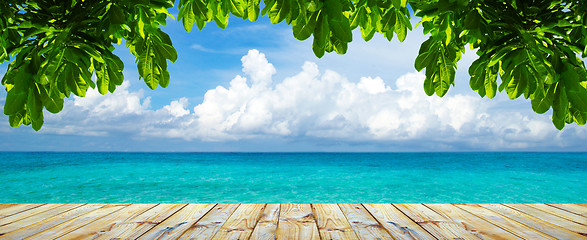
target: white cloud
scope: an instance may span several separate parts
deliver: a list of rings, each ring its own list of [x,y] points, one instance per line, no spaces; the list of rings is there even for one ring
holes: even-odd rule
[[[184,116],[190,114],[190,110],[186,109],[185,108],[189,105],[188,100],[187,98],[181,98],[181,99],[174,101],[171,102],[170,105],[164,106],[163,109],[167,110],[169,113],[175,117],[179,117]]]
[[[379,77],[362,77],[356,83],[333,71],[320,71],[315,63],[305,61],[300,72],[281,81],[272,80],[277,70],[258,50],[250,50],[248,54],[241,58],[244,76],[237,75],[227,87],[219,86],[206,92],[203,100],[190,111],[188,98],[180,98],[157,110],[151,109],[150,100],[142,91],[129,91],[129,84],[125,83],[113,94],[101,95],[95,90],[90,90],[85,98],[75,97],[67,102],[63,112],[57,115],[47,114],[47,121],[42,131],[61,134],[98,135],[121,133],[137,138],[144,137],[158,137],[220,141],[275,137],[300,140],[318,139],[353,142],[387,142],[420,141],[430,143],[430,150],[434,150],[436,146],[465,146],[484,149],[522,148],[548,144],[554,139],[561,139],[569,135],[584,139],[583,128],[569,126],[562,132],[555,131],[547,116],[513,109],[505,111],[499,107],[500,102],[493,100],[487,101],[475,95],[453,94],[442,98],[426,96],[422,88],[424,77],[421,73],[406,73],[392,84]]]

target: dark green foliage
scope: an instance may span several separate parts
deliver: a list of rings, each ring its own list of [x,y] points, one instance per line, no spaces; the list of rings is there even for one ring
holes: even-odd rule
[[[123,38],[136,58],[140,76],[153,90],[159,85],[166,87],[169,82],[166,60],[176,61],[177,55],[169,37],[158,28],[163,25],[168,14],[166,9],[173,6],[173,1],[161,0],[127,0],[123,1],[91,0],[8,0],[0,2],[0,62],[8,61],[10,56],[15,56],[8,66],[8,70],[1,82],[6,86],[7,96],[4,110],[4,114],[8,115],[11,126],[16,127],[23,123],[38,131],[43,123],[43,107],[52,113],[57,113],[63,108],[64,98],[73,94],[81,97],[85,96],[87,89],[97,87],[101,94],[114,91],[123,81],[122,71],[125,67],[119,57],[113,54],[114,44],[119,44]],[[96,74],[96,83],[92,79],[92,74]]]
[[[221,28],[228,26],[229,14],[254,21],[261,15],[267,15],[273,24],[284,22],[292,26],[293,36],[301,41],[313,37],[313,51],[318,58],[329,52],[346,53],[348,45],[353,39],[352,30],[359,27],[363,40],[368,41],[378,32],[390,41],[395,34],[400,42],[405,40],[408,30],[412,30],[410,9],[422,19],[419,24],[429,37],[421,46],[415,65],[418,71],[425,70],[424,90],[429,95],[444,96],[454,83],[457,64],[467,45],[480,57],[469,67],[470,87],[482,96],[493,98],[497,92],[506,92],[511,100],[523,96],[531,101],[532,109],[540,115],[553,108],[553,124],[559,129],[570,123],[585,124],[587,117],[587,71],[581,58],[587,57],[587,4],[583,1],[503,0],[264,0],[262,10],[260,0],[178,0],[178,18],[189,33],[194,24],[201,30],[208,22],[213,21]],[[11,126],[30,125],[37,131],[43,124],[43,108],[54,114],[62,110],[65,97],[73,94],[83,97],[88,89],[97,87],[101,94],[114,91],[123,81],[123,62],[111,51],[124,39],[131,52],[135,57],[140,77],[152,89],[169,85],[170,78],[167,68],[167,60],[174,62],[178,57],[168,35],[160,30],[169,15],[167,9],[173,7],[174,0],[3,0],[0,4],[0,62],[11,61],[1,83],[6,86],[7,96],[4,112],[9,118]],[[97,81],[91,80],[94,73]]]
[[[471,48],[476,50],[479,57],[469,68],[470,86],[482,96],[493,98],[497,91],[505,91],[511,100],[523,96],[530,99],[534,111],[541,114],[553,108],[553,123],[560,130],[567,123],[585,124],[587,96],[587,74],[584,63],[578,56],[587,57],[587,19],[583,16],[587,11],[587,5],[582,1],[556,1],[534,0],[530,1],[432,0],[426,1],[410,1],[417,17],[421,15],[424,32],[432,35],[422,46],[414,67],[419,70],[426,68],[426,81],[424,85],[427,95],[435,93],[442,97],[446,92],[446,87],[454,83],[454,70],[465,45],[469,44]],[[498,87],[498,78],[501,82]]]

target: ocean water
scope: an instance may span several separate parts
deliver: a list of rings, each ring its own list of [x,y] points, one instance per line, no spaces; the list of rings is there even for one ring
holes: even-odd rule
[[[238,203],[540,203],[587,203],[587,153],[0,153],[0,203]]]

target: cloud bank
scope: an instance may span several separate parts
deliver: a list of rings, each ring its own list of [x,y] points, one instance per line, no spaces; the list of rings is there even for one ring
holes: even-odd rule
[[[424,75],[420,73],[407,73],[390,84],[379,77],[365,77],[352,81],[331,70],[320,71],[316,63],[305,62],[298,73],[281,81],[274,81],[273,77],[278,71],[258,50],[251,50],[241,59],[243,76],[237,74],[228,86],[218,86],[207,91],[202,102],[192,105],[185,96],[159,109],[152,109],[149,97],[142,91],[129,91],[129,82],[125,82],[115,93],[103,96],[91,88],[85,98],[75,98],[67,101],[62,113],[55,115],[47,114],[43,133],[101,136],[121,133],[134,138],[154,137],[209,141],[234,141],[261,138],[279,138],[300,141],[326,141],[362,143],[380,142],[389,143],[416,142],[428,144],[432,150],[439,146],[466,146],[472,149],[512,149],[542,146],[565,146],[565,139],[585,139],[584,128],[569,125],[561,133],[553,127],[547,115],[539,115],[517,109],[504,109],[499,101],[482,99],[476,95],[450,94],[442,98],[425,96],[422,87]]]

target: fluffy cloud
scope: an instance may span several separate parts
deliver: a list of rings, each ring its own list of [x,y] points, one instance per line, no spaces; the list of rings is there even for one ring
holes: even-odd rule
[[[352,81],[333,71],[320,71],[315,63],[309,62],[304,63],[300,72],[281,81],[272,81],[277,69],[258,50],[251,50],[241,59],[244,76],[237,75],[227,87],[219,86],[206,92],[203,101],[191,109],[187,98],[180,98],[159,109],[152,109],[149,98],[142,91],[130,92],[128,83],[123,84],[115,93],[103,96],[91,89],[85,98],[76,98],[67,102],[63,112],[57,115],[49,115],[42,131],[61,134],[98,135],[121,133],[138,138],[148,136],[216,141],[237,140],[255,138],[279,137],[286,139],[318,139],[353,142],[383,142],[426,141],[434,145],[464,145],[474,148],[487,149],[506,148],[523,148],[539,145],[550,140],[564,138],[563,134],[581,137],[584,129],[570,126],[563,132],[556,131],[546,116],[522,112],[518,109],[502,110],[499,101],[486,101],[475,95],[450,94],[442,98],[426,96],[422,89],[424,77],[421,73],[409,73],[402,76],[391,85],[379,77],[361,77],[358,82]]]

